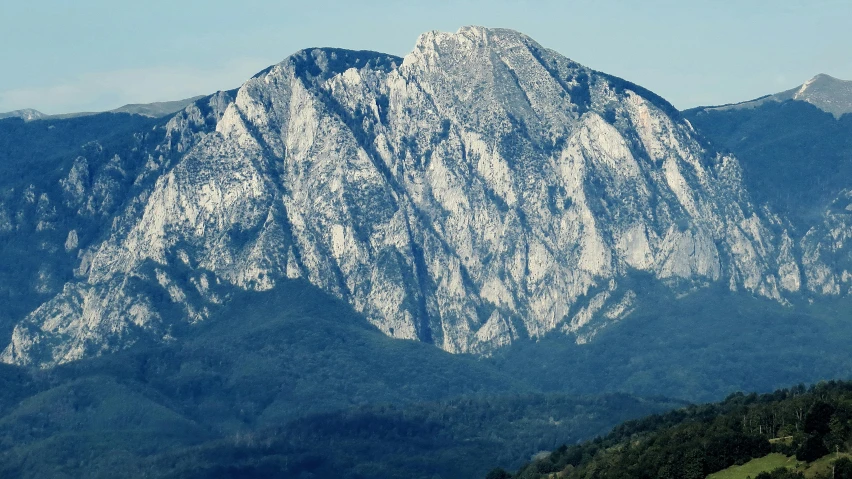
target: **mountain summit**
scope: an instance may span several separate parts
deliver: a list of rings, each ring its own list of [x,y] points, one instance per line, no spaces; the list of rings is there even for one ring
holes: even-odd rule
[[[819,74],[806,82],[796,89],[775,95],[780,102],[788,97],[793,100],[804,101],[810,103],[824,111],[839,117],[847,113],[852,113],[852,81],[840,80],[825,74]]]
[[[136,170],[123,210],[107,220],[108,230],[87,244],[73,242],[79,258],[75,278],[18,324],[2,359],[10,363],[49,366],[125,347],[141,337],[168,339],[175,325],[203,320],[227,297],[229,288],[267,290],[288,279],[301,278],[347,301],[389,336],[425,341],[451,352],[488,353],[517,339],[560,331],[580,342],[590,341],[599,329],[628,316],[642,291],[626,279],[638,274],[684,292],[715,283],[779,301],[801,288],[802,277],[784,221],[750,203],[736,159],[705,148],[691,127],[667,101],[627,81],[584,67],[512,30],[465,27],[455,33],[429,32],[420,36],[412,52],[403,58],[378,53],[328,49],[303,50],[249,79],[234,95],[222,93],[194,102],[163,125],[161,145]],[[61,180],[66,201],[84,205],[90,192],[85,157],[69,168]]]
[[[31,121],[47,117],[48,116],[37,110],[33,109],[21,109],[12,111],[0,113],[0,119],[13,118],[19,118],[25,121]]]
[[[721,110],[747,108],[753,108],[769,102],[781,102],[791,100],[807,102],[826,112],[831,114],[838,118],[843,115],[852,112],[852,82],[838,79],[825,74],[818,74],[798,87],[778,93],[753,100],[736,104],[704,108],[708,110]]]

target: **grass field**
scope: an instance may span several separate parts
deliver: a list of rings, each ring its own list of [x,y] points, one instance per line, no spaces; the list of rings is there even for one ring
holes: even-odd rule
[[[707,479],[742,479],[753,478],[762,472],[769,472],[780,467],[785,467],[803,472],[806,478],[810,479],[815,477],[819,474],[830,472],[833,462],[837,459],[843,457],[852,458],[852,454],[844,453],[836,454],[832,453],[808,464],[778,453],[774,453],[763,457],[752,460],[740,466],[733,466],[713,474],[709,475]]]
[[[740,466],[733,466],[708,476],[708,479],[745,479],[749,477],[754,478],[761,472],[768,472],[780,467],[795,468],[804,465],[793,457],[788,457],[777,453],[773,453],[758,459],[754,459]]]
[[[838,454],[832,453],[821,458],[809,464],[806,470],[804,471],[805,477],[809,479],[814,477],[818,474],[824,475],[831,472],[832,464],[835,460],[844,457],[850,458],[850,454],[846,453],[842,453]]]

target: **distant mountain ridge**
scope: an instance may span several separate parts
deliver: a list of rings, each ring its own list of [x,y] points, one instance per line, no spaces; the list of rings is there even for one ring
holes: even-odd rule
[[[104,113],[123,113],[134,114],[148,117],[157,118],[169,115],[182,110],[192,103],[202,98],[203,95],[181,100],[158,102],[143,104],[128,104],[115,109],[104,112],[77,112],[51,115],[45,114],[33,109],[29,109],[17,110],[4,113],[0,113],[0,119],[9,118],[20,118],[26,121],[30,121],[46,119],[62,119],[93,115]]]
[[[778,93],[764,96],[753,100],[733,104],[709,107],[699,107],[699,109],[727,110],[749,108],[754,108],[769,102],[781,102],[789,100],[807,102],[826,112],[830,113],[837,118],[848,113],[852,113],[852,81],[841,80],[822,73],[815,76],[798,87]]]
[[[22,109],[1,113],[0,114],[0,119],[13,118],[19,118],[25,121],[31,121],[44,118],[48,116],[36,110],[32,109]]]

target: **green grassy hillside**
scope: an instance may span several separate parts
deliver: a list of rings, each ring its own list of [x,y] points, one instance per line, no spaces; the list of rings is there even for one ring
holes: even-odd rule
[[[829,453],[821,458],[809,463],[797,460],[794,456],[786,456],[776,452],[760,458],[754,459],[742,465],[735,465],[713,474],[709,475],[707,479],[746,479],[759,477],[760,473],[780,476],[779,470],[785,470],[790,475],[807,479],[836,478],[847,477],[837,471],[847,464],[845,462],[839,469],[837,465],[840,459],[849,459],[851,455],[847,453]]]
[[[753,478],[762,472],[770,472],[780,468],[792,470],[800,470],[805,464],[792,457],[777,453],[772,453],[765,456],[751,460],[741,465],[735,465],[718,472],[709,475],[706,479],[742,479]]]

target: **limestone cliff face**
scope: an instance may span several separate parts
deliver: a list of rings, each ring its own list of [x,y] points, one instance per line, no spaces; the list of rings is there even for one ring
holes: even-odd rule
[[[843,190],[824,212],[821,222],[810,228],[801,241],[802,257],[804,276],[803,280],[807,290],[818,295],[847,295],[852,293],[852,190]]]
[[[625,316],[640,293],[620,286],[624,277],[638,270],[684,291],[722,280],[730,288],[780,300],[806,283],[796,259],[795,242],[780,218],[751,204],[735,158],[706,150],[672,107],[645,89],[574,63],[517,32],[468,27],[453,33],[426,32],[407,57],[326,49],[302,51],[247,81],[233,97],[218,97],[215,131],[204,130],[205,119],[195,103],[172,119],[168,147],[182,149],[177,163],[151,167],[152,180],[114,220],[109,238],[85,251],[78,279],[18,324],[3,361],[48,366],[126,346],[140,334],[168,338],[169,322],[204,320],[230,287],[268,290],[284,278],[302,278],[349,301],[380,329],[391,336],[431,342],[450,352],[487,353],[520,337],[537,337],[557,329],[583,343],[602,327]],[[71,199],[80,190],[81,172],[72,170],[66,182]],[[165,296],[173,314],[165,314],[155,297]],[[194,124],[193,134],[179,134]]]

